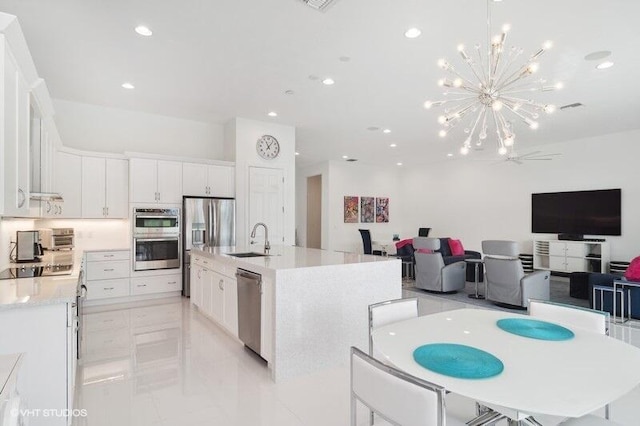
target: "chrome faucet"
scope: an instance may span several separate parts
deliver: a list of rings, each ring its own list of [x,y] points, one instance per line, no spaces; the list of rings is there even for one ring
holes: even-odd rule
[[[250,238],[255,238],[256,234],[256,229],[257,231],[258,226],[263,226],[265,230],[265,235],[264,254],[268,254],[270,247],[271,249],[268,237],[268,229],[266,224],[261,222],[259,222],[255,224],[251,233]]]

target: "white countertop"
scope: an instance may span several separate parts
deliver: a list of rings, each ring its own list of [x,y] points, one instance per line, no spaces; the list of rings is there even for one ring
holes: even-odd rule
[[[74,263],[74,268],[71,274],[45,277],[24,278],[0,280],[0,310],[40,305],[75,302],[80,264],[74,261],[74,251],[45,251],[41,262],[12,264],[5,267],[16,267],[43,266],[47,264],[64,263],[62,264]]]
[[[398,260],[394,257],[386,257],[324,250],[291,246],[272,246],[269,256],[260,257],[239,258],[227,255],[230,253],[261,252],[262,246],[245,247],[239,246],[231,246],[229,247],[206,247],[192,250],[196,252],[200,252],[213,258],[215,257],[226,262],[234,262],[240,265],[245,264],[265,269],[276,270],[281,270],[352,264],[379,262]]]

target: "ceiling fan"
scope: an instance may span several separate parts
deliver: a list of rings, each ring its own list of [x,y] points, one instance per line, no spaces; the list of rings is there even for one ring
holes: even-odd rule
[[[535,151],[520,155],[514,152],[508,153],[504,161],[508,162],[512,162],[517,164],[522,165],[524,161],[549,161],[553,160],[553,157],[562,155],[558,153],[546,153],[546,154],[541,151]]]

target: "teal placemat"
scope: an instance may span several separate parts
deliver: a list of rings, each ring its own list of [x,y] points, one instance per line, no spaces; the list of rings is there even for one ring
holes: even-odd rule
[[[506,332],[533,339],[553,341],[562,341],[571,339],[575,336],[572,331],[559,325],[543,321],[530,319],[509,318],[498,320],[496,323],[498,327]]]
[[[457,344],[442,343],[422,345],[413,352],[414,360],[420,365],[427,369],[447,376],[466,379],[480,379],[492,377],[501,373],[504,369],[504,365],[498,358],[491,354],[482,350],[469,346]]]

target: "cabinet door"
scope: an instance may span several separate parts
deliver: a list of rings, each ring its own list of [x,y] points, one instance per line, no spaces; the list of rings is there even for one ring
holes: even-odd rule
[[[190,293],[191,303],[202,309],[202,267],[201,267],[192,263],[190,273]]]
[[[130,198],[132,202],[147,203],[157,203],[157,160],[131,158],[130,163]]]
[[[105,169],[105,159],[96,157],[82,157],[82,218],[101,218],[105,217],[105,187],[106,183],[105,178],[106,174]]]
[[[202,277],[201,281],[202,287],[202,311],[208,316],[212,316],[212,303],[211,305],[213,286],[213,279],[212,272],[206,268],[202,268]]]
[[[57,152],[55,163],[54,190],[62,195],[64,202],[64,207],[60,216],[64,218],[78,218],[82,217],[82,205],[81,201],[82,187],[82,158],[78,155],[61,152]],[[43,212],[48,216],[53,215],[54,206],[49,203],[48,207],[50,211]]]
[[[21,216],[30,216],[30,202],[29,198],[30,190],[30,112],[30,90],[26,82],[20,73],[18,73],[18,86],[17,95],[18,119],[17,176],[18,204],[17,213]]]
[[[157,168],[158,183],[159,203],[167,203],[178,204],[182,203],[182,163],[169,161],[158,161]]]
[[[584,258],[576,258],[566,257],[566,272],[584,272],[588,271],[588,261]]]
[[[183,163],[183,195],[190,196],[205,196],[209,195],[208,191],[207,172],[208,165],[191,163]]]
[[[224,284],[224,310],[223,308],[224,325],[234,336],[238,337],[238,314],[237,291],[237,281],[233,278],[225,277]]]
[[[23,205],[27,203],[25,192],[20,193],[18,186],[18,169],[19,165],[18,158],[18,71],[11,55],[5,49],[4,60],[4,95],[2,101],[4,104],[4,121],[3,126],[4,140],[3,171],[1,179],[4,178],[4,214],[9,215],[16,215],[19,211],[19,204],[22,203]]]
[[[553,271],[559,271],[561,272],[566,270],[566,257],[562,256],[550,256],[549,259],[549,269]]]
[[[566,243],[562,242],[549,242],[549,255],[554,256],[565,256],[566,254]]]
[[[119,159],[106,159],[106,216],[110,218],[128,218],[128,161]]]
[[[217,197],[235,197],[235,168],[230,166],[208,166],[208,185],[210,189],[210,195]]]
[[[221,325],[224,324],[224,293],[225,277],[215,272],[211,272],[212,276],[212,299],[211,303],[212,311],[212,318]]]

